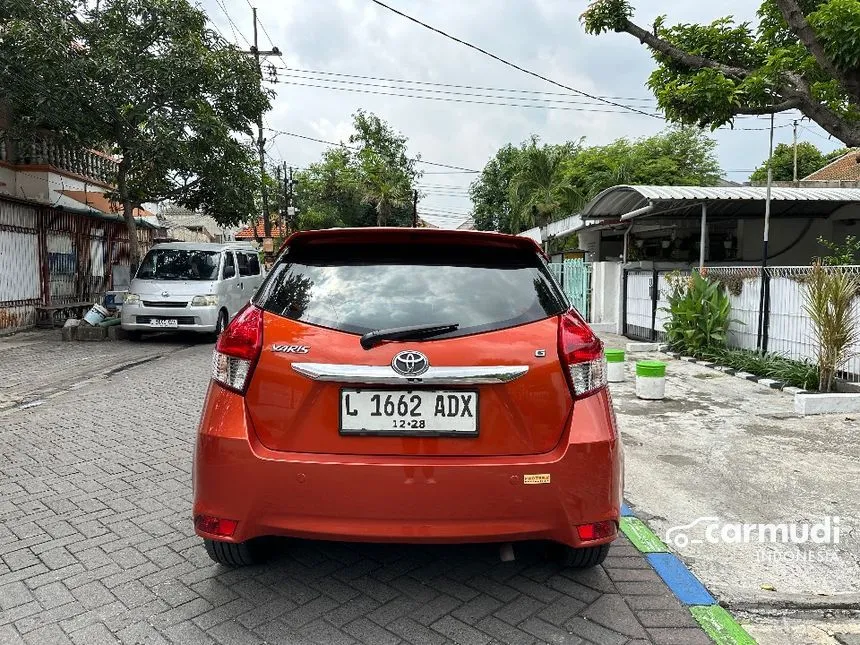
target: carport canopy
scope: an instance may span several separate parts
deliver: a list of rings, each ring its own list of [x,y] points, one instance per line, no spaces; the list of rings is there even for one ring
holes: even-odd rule
[[[860,189],[838,188],[803,188],[727,186],[722,187],[672,186],[620,185],[603,190],[586,206],[581,214],[582,220],[601,220],[605,224],[611,223],[632,224],[635,219],[646,217],[651,221],[674,221],[687,217],[701,217],[700,267],[704,266],[708,219],[727,219],[764,218],[767,210],[768,194],[770,189],[770,207],[769,218],[801,217],[806,218],[827,218],[844,205],[860,202]],[[768,227],[765,222],[765,249]],[[627,236],[625,232],[625,261]]]
[[[605,189],[589,202],[581,213],[582,219],[615,220],[627,221],[639,217],[662,219],[664,215],[673,220],[684,217],[699,216],[702,212],[702,205],[707,204],[707,216],[714,218],[764,218],[767,188],[739,186],[723,187],[622,185]],[[860,189],[844,188],[795,188],[773,187],[771,191],[771,216],[801,216],[807,218],[827,218],[845,204],[860,203]]]

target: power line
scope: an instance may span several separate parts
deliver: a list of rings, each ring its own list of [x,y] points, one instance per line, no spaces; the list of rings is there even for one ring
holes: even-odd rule
[[[486,50],[421,21],[378,0],[370,1],[412,22],[483,54],[505,65],[571,92],[618,107],[650,117],[662,119],[661,116],[619,103],[590,94],[559,82],[516,64]]]
[[[355,151],[358,148],[342,143],[338,143],[309,136],[270,128],[268,128],[269,131],[281,134],[311,141],[331,146],[347,148]],[[419,158],[410,158],[410,160],[419,163],[449,168],[463,172],[473,174],[479,174],[481,171],[466,168],[452,165],[427,161]]]
[[[337,87],[307,83],[300,83],[289,81],[276,81],[270,80],[266,82],[284,84],[292,86],[316,88],[347,92],[386,96],[395,96],[405,98],[432,100],[446,102],[486,105],[493,105],[507,107],[530,108],[567,111],[618,114],[628,114],[620,110],[607,110],[592,108],[579,108],[540,104],[492,102],[467,99],[456,99],[447,97],[428,95],[416,95],[363,89],[347,87]]]
[[[223,0],[215,0],[217,4],[226,17],[231,26],[231,28],[234,34],[234,39],[236,39],[236,34],[238,33],[249,47],[252,46],[250,42],[244,35],[240,29],[239,29],[227,10]]]
[[[424,81],[409,79],[397,79],[393,78],[351,74],[318,70],[306,70],[298,68],[285,67],[277,69],[287,72],[366,80],[370,80],[394,83],[409,84],[461,89],[504,92],[551,96],[572,97],[577,95],[568,92],[552,92],[514,88],[505,88]],[[638,102],[657,101],[652,97],[643,97],[639,98],[606,96],[600,98],[625,100]],[[590,105],[603,104],[598,101],[588,101],[581,104]],[[326,82],[345,82],[332,80]]]

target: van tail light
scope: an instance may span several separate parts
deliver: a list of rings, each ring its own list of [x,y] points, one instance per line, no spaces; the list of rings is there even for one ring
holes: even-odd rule
[[[582,398],[590,395],[607,385],[607,370],[602,341],[597,338],[584,320],[572,309],[560,316],[558,337],[559,353],[562,363],[566,368],[566,374],[574,398]]]
[[[241,394],[244,393],[261,352],[263,331],[263,311],[250,303],[244,307],[222,333],[218,339],[213,356],[213,379],[222,385]]]

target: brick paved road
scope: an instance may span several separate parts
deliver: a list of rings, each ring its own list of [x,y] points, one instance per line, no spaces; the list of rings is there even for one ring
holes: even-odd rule
[[[544,562],[531,548],[518,549],[516,562],[501,563],[491,546],[431,547],[285,542],[283,554],[265,566],[233,571],[210,562],[190,524],[190,466],[194,432],[209,370],[210,345],[184,348],[178,343],[165,358],[129,369],[52,398],[38,407],[0,411],[0,643],[50,644],[155,643],[257,643],[384,644],[587,643],[675,643],[685,645],[710,642],[631,545],[618,541],[604,567],[585,572],[565,571]]]

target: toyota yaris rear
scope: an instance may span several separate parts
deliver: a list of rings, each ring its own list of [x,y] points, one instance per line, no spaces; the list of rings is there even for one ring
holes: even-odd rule
[[[194,522],[212,558],[226,565],[253,562],[258,537],[278,536],[351,541],[443,543],[545,540],[563,545],[568,564],[588,567],[601,562],[617,532],[622,490],[622,453],[606,382],[602,345],[552,280],[539,249],[529,239],[486,233],[404,229],[343,229],[300,233],[292,237],[259,292],[219,338],[213,358],[213,374],[199,427],[194,466]]]

